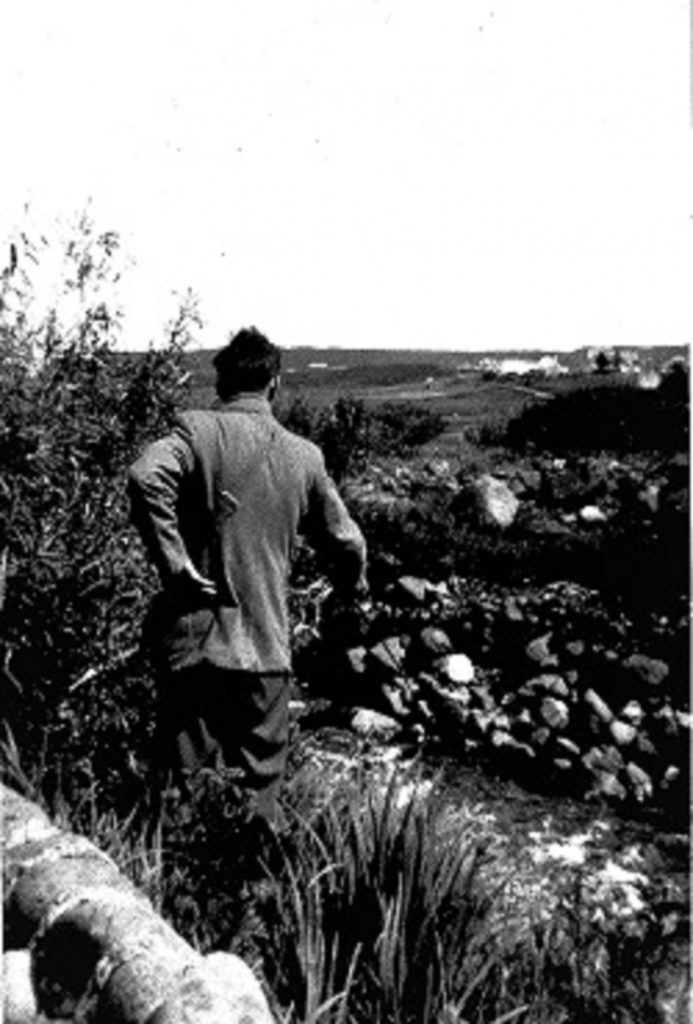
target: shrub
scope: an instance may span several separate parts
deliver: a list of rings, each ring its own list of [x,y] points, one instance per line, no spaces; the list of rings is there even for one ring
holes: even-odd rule
[[[480,433],[479,440],[488,443],[500,443],[516,451],[536,450],[560,454],[603,451],[624,452],[658,451],[668,453],[688,450],[688,405],[686,389],[681,387],[678,376],[672,384],[664,384],[656,389],[648,390],[629,384],[604,383],[556,395],[549,401],[530,405],[501,430],[497,426],[490,431]]]
[[[339,396],[333,405],[318,407],[311,404],[300,394],[287,405],[280,406],[278,416],[286,427],[312,440],[321,447],[330,473],[338,482],[361,471],[374,456],[406,455],[440,434],[444,430],[445,422],[442,416],[408,403],[387,403],[370,408],[361,400],[348,395]]]
[[[77,793],[97,779],[112,786],[114,797],[127,780],[136,782],[138,741],[149,729],[147,710],[150,686],[141,665],[124,674],[124,665],[137,649],[138,629],[151,586],[149,569],[129,527],[123,474],[142,443],[165,428],[186,387],[180,359],[197,314],[193,303],[185,301],[167,330],[164,349],[131,360],[115,352],[121,318],[104,297],[94,298],[91,280],[102,294],[113,281],[113,259],[119,244],[113,233],[99,234],[84,217],[66,244],[66,276],[59,286],[78,299],[73,322],[61,324],[54,308],[38,316],[31,281],[4,280],[0,317],[0,549],[3,554],[3,599],[0,611],[0,640],[3,663],[3,714],[27,763],[49,774],[51,786],[69,786]]]

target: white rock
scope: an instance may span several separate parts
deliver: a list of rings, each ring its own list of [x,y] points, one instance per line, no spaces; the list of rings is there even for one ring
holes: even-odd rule
[[[592,505],[586,505],[581,508],[578,514],[581,521],[587,524],[593,524],[602,523],[607,521],[607,516],[598,506]]]
[[[360,707],[351,718],[351,727],[357,734],[367,737],[371,737],[383,740],[389,740],[399,732],[401,728],[400,724],[393,718],[374,710]]]
[[[469,657],[462,653],[447,655],[442,661],[441,668],[451,682],[460,683],[469,683],[474,679],[475,671],[474,666]]]
[[[2,1019],[5,1024],[36,1024],[38,1016],[38,1009],[31,976],[31,955],[28,950],[7,951],[3,955],[3,1006]]]
[[[207,955],[204,959],[202,973],[209,986],[217,995],[220,1004],[227,1003],[228,1013],[225,1024],[274,1024],[274,1019],[259,981],[249,966],[237,956],[219,951]]]
[[[484,519],[488,522],[503,528],[510,526],[514,520],[519,507],[519,501],[508,485],[504,481],[487,474],[474,481],[474,490],[479,509]]]

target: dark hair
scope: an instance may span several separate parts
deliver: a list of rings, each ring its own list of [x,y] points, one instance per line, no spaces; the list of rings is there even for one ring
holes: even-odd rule
[[[213,364],[217,372],[217,392],[221,400],[225,400],[235,394],[246,391],[262,391],[280,371],[281,357],[279,348],[271,343],[263,334],[254,327],[240,329],[231,339],[227,346],[219,351],[214,358]]]

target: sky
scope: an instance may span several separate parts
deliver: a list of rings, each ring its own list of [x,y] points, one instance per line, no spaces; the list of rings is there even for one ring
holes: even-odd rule
[[[122,0],[118,2],[24,0],[5,12],[0,56],[2,188],[0,192],[0,264],[8,241],[24,226],[57,238],[70,218],[88,203],[97,226],[118,231],[131,264],[120,286],[128,348],[155,339],[174,307],[174,294],[191,287],[200,299],[203,346],[222,345],[228,332],[253,323],[281,345],[458,349],[539,348],[557,351],[588,345],[690,344],[693,236],[689,10],[685,0],[292,0]]]

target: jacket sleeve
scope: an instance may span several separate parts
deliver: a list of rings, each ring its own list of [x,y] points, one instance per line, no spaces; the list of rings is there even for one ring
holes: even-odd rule
[[[194,455],[191,443],[191,431],[181,416],[171,434],[150,444],[129,470],[128,483],[132,519],[164,581],[178,574],[189,558],[179,527],[177,511],[179,493],[182,481],[194,470]]]
[[[314,476],[309,496],[308,510],[303,529],[306,538],[326,561],[327,572],[333,585],[343,588],[355,588],[366,584],[367,549],[365,540],[360,529],[349,513],[334,483],[327,472],[320,452],[317,471]]]

